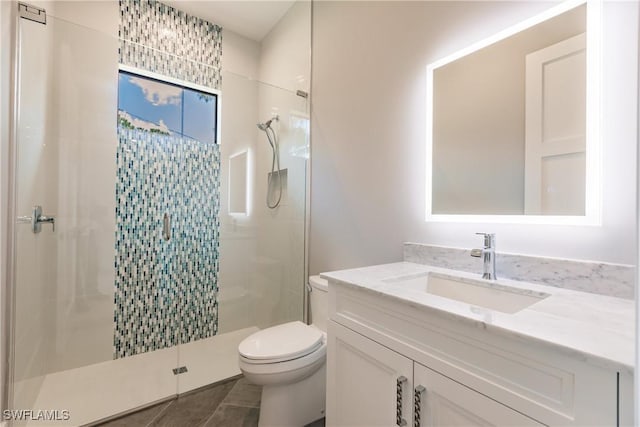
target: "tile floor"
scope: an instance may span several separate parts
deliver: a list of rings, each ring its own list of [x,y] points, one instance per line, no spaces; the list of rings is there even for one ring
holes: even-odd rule
[[[261,388],[247,383],[244,378],[235,378],[228,381],[180,395],[176,399],[153,406],[98,425],[102,427],[244,427],[256,427],[258,422],[261,392]],[[322,427],[326,424],[323,419],[306,427]]]

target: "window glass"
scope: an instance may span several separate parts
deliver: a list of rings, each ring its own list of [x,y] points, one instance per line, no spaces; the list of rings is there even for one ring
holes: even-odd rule
[[[163,134],[180,134],[182,129],[182,88],[177,86],[123,72],[119,74],[118,111],[119,124],[125,127],[146,130]]]
[[[119,73],[118,96],[118,124],[126,128],[144,130],[151,132],[168,135],[182,135],[206,143],[216,143],[216,129],[217,97],[218,96],[122,71]]]
[[[183,102],[183,135],[202,142],[209,143],[216,143],[216,129],[215,127],[216,123],[215,118],[217,101],[216,96],[185,88]]]

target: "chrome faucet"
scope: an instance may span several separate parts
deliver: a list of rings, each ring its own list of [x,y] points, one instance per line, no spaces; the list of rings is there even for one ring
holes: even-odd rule
[[[483,279],[496,280],[495,265],[495,234],[491,233],[475,233],[478,235],[484,235],[484,245],[483,249],[471,249],[471,256],[476,257],[483,257]]]

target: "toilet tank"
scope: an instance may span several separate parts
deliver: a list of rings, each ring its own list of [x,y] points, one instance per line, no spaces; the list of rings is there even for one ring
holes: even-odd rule
[[[328,283],[326,279],[323,279],[318,276],[309,276],[309,283],[312,289],[310,293],[310,323],[326,333],[327,328],[328,314]]]

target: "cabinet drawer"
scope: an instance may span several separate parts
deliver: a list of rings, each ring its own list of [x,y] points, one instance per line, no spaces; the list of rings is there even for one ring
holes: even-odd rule
[[[479,426],[507,426],[536,427],[544,425],[469,388],[415,362],[414,367],[414,386],[416,390],[415,409],[418,415],[414,425],[419,427],[456,426],[474,427]]]

